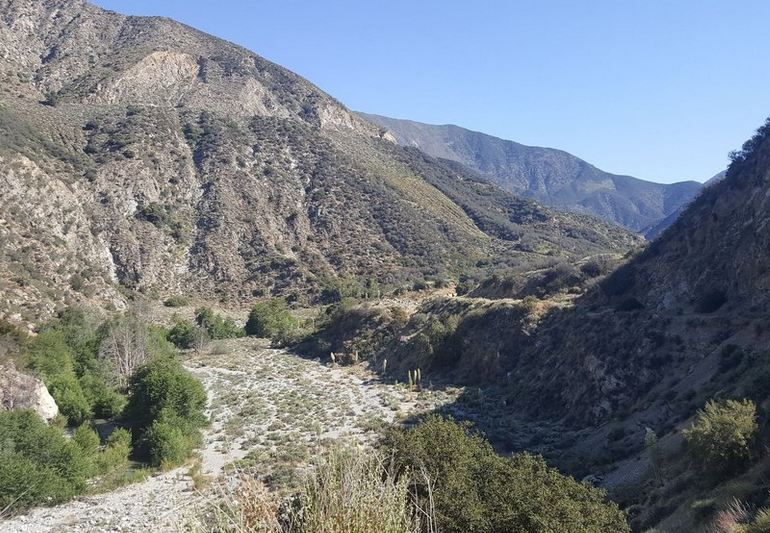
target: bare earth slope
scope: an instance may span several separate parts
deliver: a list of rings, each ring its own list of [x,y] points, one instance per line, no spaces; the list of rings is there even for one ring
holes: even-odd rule
[[[400,144],[419,148],[431,156],[459,162],[477,171],[510,192],[530,198],[554,208],[591,214],[637,232],[661,223],[692,199],[702,187],[699,183],[692,181],[669,184],[654,183],[631,177],[607,173],[566,152],[550,148],[532,147],[451,125],[433,125],[369,114],[359,113],[362,117],[383,128],[393,135]]]
[[[426,276],[447,275],[494,262],[513,265],[548,260],[551,256],[576,257],[609,250],[626,250],[637,241],[630,234],[586,216],[558,213],[500,191],[469,171],[395,145],[385,134],[300,77],[248,51],[168,19],[124,16],[100,9],[80,0],[1,0],[0,5],[0,181],[0,311],[21,322],[48,315],[61,303],[83,302],[122,307],[121,286],[161,296],[181,292],[237,302],[272,293],[312,299],[328,278],[343,276],[372,277],[394,285]]]

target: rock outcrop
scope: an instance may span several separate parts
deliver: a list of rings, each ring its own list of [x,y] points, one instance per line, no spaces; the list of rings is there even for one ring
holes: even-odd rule
[[[52,420],[59,412],[55,401],[42,381],[34,377],[19,371],[9,365],[2,365],[0,369],[0,409],[4,410],[23,409],[30,409],[34,411],[45,420]]]

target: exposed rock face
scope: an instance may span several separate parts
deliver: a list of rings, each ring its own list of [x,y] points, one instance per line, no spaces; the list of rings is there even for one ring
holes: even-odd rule
[[[693,181],[670,184],[653,183],[631,177],[607,173],[564,151],[547,148],[527,146],[451,125],[432,125],[369,114],[360,113],[364,118],[390,131],[401,145],[418,147],[432,156],[457,161],[481,173],[508,191],[531,198],[555,208],[591,214],[638,232],[657,226],[651,236],[655,236],[673,222],[680,211],[700,190],[701,185]]]
[[[58,407],[42,381],[36,378],[18,371],[12,367],[5,365],[0,367],[0,408],[4,410],[23,409],[33,409],[43,420],[52,420],[58,413]]]
[[[554,212],[502,192],[470,171],[393,144],[391,137],[300,77],[248,51],[168,19],[121,16],[80,1],[0,0],[0,181],[0,313],[19,314],[29,322],[51,314],[56,305],[79,302],[119,309],[124,303],[117,284],[156,295],[192,293],[211,299],[247,300],[269,294],[313,298],[328,277],[377,277],[381,283],[397,284],[425,276],[450,275],[493,263],[525,267],[560,257],[578,257],[609,250],[624,251],[638,242],[632,235],[584,216]]]

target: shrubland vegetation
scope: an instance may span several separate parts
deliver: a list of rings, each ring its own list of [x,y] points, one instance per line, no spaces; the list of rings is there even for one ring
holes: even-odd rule
[[[516,455],[510,458],[499,456],[482,436],[471,431],[468,426],[432,416],[412,429],[396,430],[388,436],[385,446],[393,455],[397,472],[410,477],[410,485],[414,487],[418,505],[422,508],[435,507],[435,525],[438,530],[450,532],[481,531],[496,532],[520,531],[535,532],[566,531],[577,532],[628,531],[624,516],[615,504],[608,503],[603,492],[564,476],[546,465],[541,458],[525,454]]]
[[[297,319],[293,316],[285,300],[276,298],[255,304],[250,311],[248,317],[245,327],[246,335],[268,338],[278,341],[289,339],[299,326]]]
[[[245,472],[238,490],[219,501],[212,519],[200,521],[201,529],[231,528],[236,531],[285,531],[313,533],[325,531],[386,532],[462,532],[473,531],[496,532],[525,531],[534,533],[560,531],[596,533],[629,531],[624,515],[615,504],[607,502],[603,492],[564,476],[546,465],[542,459],[525,454],[507,458],[497,455],[487,441],[464,424],[433,416],[411,429],[393,429],[377,452],[354,449],[332,449],[318,464],[298,493],[281,503],[276,501]]]
[[[201,383],[186,371],[176,359],[169,357],[159,357],[140,368],[131,378],[129,389],[129,400],[126,410],[126,418],[132,421],[139,449],[144,452],[154,466],[171,466],[181,463],[200,442],[199,428],[206,422],[203,412],[206,401],[206,393]]]
[[[736,470],[746,465],[751,458],[758,429],[756,406],[751,400],[740,401],[729,399],[721,402],[709,401],[702,410],[698,411],[695,420],[691,426],[683,431],[683,435],[686,443],[693,454],[693,458],[702,470],[717,475]]]
[[[66,309],[54,320],[42,326],[35,337],[18,336],[16,363],[42,378],[60,409],[60,422],[49,426],[34,411],[7,411],[0,414],[0,512],[17,512],[35,504],[56,504],[91,488],[109,487],[133,479],[132,471],[142,474],[129,462],[129,458],[157,466],[167,466],[182,463],[201,439],[199,429],[205,422],[203,411],[206,395],[201,384],[183,369],[176,357],[176,348],[166,340],[166,332],[157,327],[149,326],[130,313],[100,323],[78,309]],[[94,427],[105,420],[119,426],[102,443]],[[72,427],[72,438],[65,437],[64,426]],[[96,476],[99,481],[95,484],[88,481]]]

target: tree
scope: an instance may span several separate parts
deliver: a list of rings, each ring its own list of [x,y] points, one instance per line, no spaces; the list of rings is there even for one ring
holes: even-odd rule
[[[135,370],[148,360],[148,334],[146,325],[133,314],[129,314],[114,320],[108,327],[108,332],[100,347],[100,356],[109,363],[118,387],[123,388],[127,385],[129,377],[133,374]]]
[[[721,401],[710,400],[702,410],[698,411],[695,421],[683,433],[686,444],[692,451],[696,461],[705,469],[721,474],[741,467],[751,459],[753,441],[758,430],[756,410],[756,405],[750,400],[735,400],[729,399]]]

